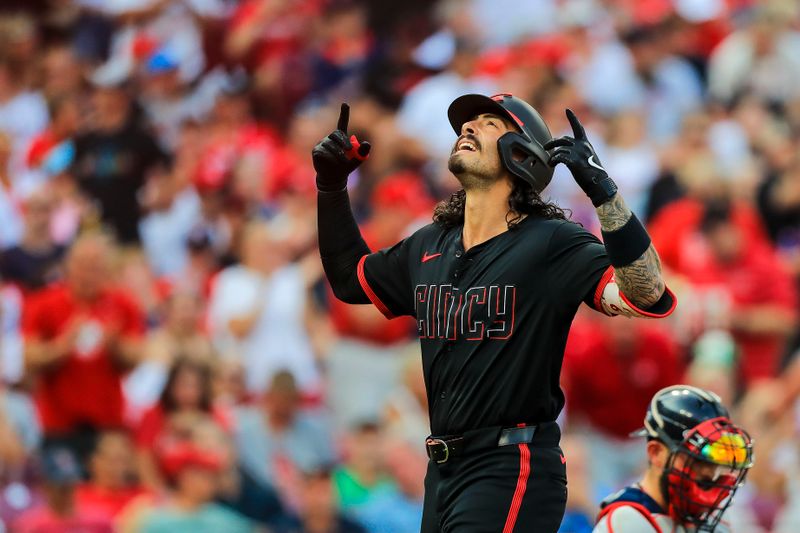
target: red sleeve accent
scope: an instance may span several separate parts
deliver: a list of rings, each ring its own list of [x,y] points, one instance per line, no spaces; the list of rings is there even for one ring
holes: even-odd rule
[[[142,336],[146,330],[145,320],[144,315],[136,301],[127,293],[119,291],[117,300],[123,320],[121,333],[132,338],[137,338]]]
[[[644,316],[652,318],[663,318],[670,315],[676,307],[677,303],[677,299],[670,289],[665,286],[665,291],[670,297],[672,301],[670,308],[662,314],[655,313],[651,313],[643,310],[634,305],[624,294],[620,289],[619,294],[622,300],[633,309]]]
[[[51,136],[47,134],[50,132],[45,131],[34,139],[29,145],[25,159],[26,166],[34,168],[39,166],[48,152],[55,144],[55,143]]]
[[[164,429],[166,421],[165,413],[159,404],[157,404],[145,412],[138,427],[135,432],[134,437],[136,446],[140,449],[153,448],[159,435]]]
[[[227,409],[218,406],[214,406],[211,411],[211,415],[213,419],[225,432],[230,434],[232,432],[234,425],[234,421],[231,413]]]
[[[593,300],[594,309],[607,315],[601,304],[602,295],[605,288],[613,279],[614,273],[614,268],[610,265],[602,276],[596,288]]]
[[[23,303],[21,322],[21,332],[25,340],[50,340],[60,333],[59,326],[70,319],[72,315],[72,309],[58,296],[64,292],[60,286],[51,286],[27,295]]]
[[[32,293],[26,299],[22,310],[21,331],[25,339],[29,340],[39,338],[42,333],[42,311],[47,306],[41,306],[39,302],[42,298],[41,293]]]
[[[614,510],[625,506],[634,508],[654,527],[654,533],[663,533],[663,531],[649,510],[642,505],[634,502],[623,501],[619,501],[613,503],[602,509],[597,518],[598,523],[605,517],[609,532],[610,533],[614,533],[613,527],[611,521],[611,516]]]
[[[254,17],[257,15],[258,4],[254,1],[246,1],[239,4],[239,6],[232,15],[229,23],[231,32],[239,29],[239,27],[249,22]]]
[[[368,255],[366,253],[360,260],[357,267],[357,274],[360,285],[369,299],[381,313],[389,319],[395,318],[395,316],[373,291],[368,282],[365,275],[364,268],[365,261]]]

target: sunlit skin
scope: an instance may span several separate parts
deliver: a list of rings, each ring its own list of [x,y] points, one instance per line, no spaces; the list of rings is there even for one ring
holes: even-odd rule
[[[508,210],[508,199],[513,187],[512,177],[502,164],[497,144],[499,138],[515,128],[512,124],[500,116],[488,113],[478,115],[463,124],[459,137],[455,143],[448,162],[448,167],[458,180],[466,192],[464,211],[464,223],[462,235],[462,241],[465,251],[470,248],[508,230],[508,219],[517,215]]]
[[[302,494],[301,502],[302,506],[302,518],[306,530],[310,533],[330,531],[336,519],[336,509],[337,501],[330,476],[326,474],[315,474],[306,477],[300,487]]]
[[[74,244],[68,253],[66,261],[66,282],[77,299],[85,301],[90,301],[98,297],[107,284],[110,277],[111,267],[111,258],[112,250],[108,240],[101,236],[90,236],[79,240]]]
[[[133,461],[133,447],[129,437],[123,432],[110,431],[101,435],[97,448],[89,461],[93,484],[98,487],[108,490],[120,490],[127,487],[134,468]]]
[[[448,167],[467,191],[471,189],[484,189],[500,179],[509,176],[502,163],[497,145],[497,141],[501,136],[510,131],[515,131],[515,127],[506,118],[490,113],[484,113],[477,116],[462,125],[461,132],[453,147],[448,163]]]
[[[208,468],[190,465],[183,468],[177,476],[176,483],[177,489],[174,502],[179,509],[192,511],[199,507],[213,500],[218,487],[218,472]]]
[[[726,222],[718,225],[714,228],[706,233],[706,238],[712,252],[718,261],[724,264],[730,264],[734,263],[742,257],[743,243],[743,238],[741,230],[732,222]]]
[[[176,405],[179,409],[188,410],[198,409],[201,402],[202,394],[202,378],[197,371],[190,367],[184,367],[178,374],[175,379],[170,392]]]

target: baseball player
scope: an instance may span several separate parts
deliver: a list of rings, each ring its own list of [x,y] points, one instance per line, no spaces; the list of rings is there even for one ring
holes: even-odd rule
[[[733,423],[718,396],[708,391],[687,385],[677,385],[660,390],[653,398],[645,418],[645,427],[633,435],[647,437],[648,468],[642,480],[608,497],[602,504],[594,533],[674,533],[728,531],[727,525],[720,522],[736,491],[743,483],[748,470],[752,466],[753,452],[751,439],[746,432]]]
[[[578,306],[583,302],[606,314],[636,317],[663,317],[674,309],[675,298],[665,286],[658,257],[642,224],[632,215],[596,155],[574,113],[566,111],[575,136],[553,139],[539,113],[525,101],[508,94],[489,96],[471,94],[457,98],[448,109],[448,118],[457,136],[447,165],[463,188],[436,207],[432,223],[390,248],[372,253],[362,239],[352,214],[347,191],[347,176],[368,156],[370,145],[347,134],[349,109],[344,103],[337,128],[313,149],[313,162],[317,172],[319,243],[323,266],[336,297],[348,303],[372,303],[389,318],[406,314],[416,318],[422,350],[432,435],[426,441],[428,461],[422,532],[556,532],[561,521],[567,496],[565,466],[556,419],[565,402],[558,381],[568,332]],[[558,163],[565,164],[596,207],[605,243],[568,219],[560,208],[540,198]]]

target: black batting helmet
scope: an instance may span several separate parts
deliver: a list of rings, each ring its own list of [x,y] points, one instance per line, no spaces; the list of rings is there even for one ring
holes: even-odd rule
[[[498,139],[498,148],[502,164],[513,175],[530,183],[537,192],[541,192],[549,183],[553,174],[553,169],[547,163],[549,156],[542,146],[553,138],[549,129],[540,114],[531,106],[523,100],[510,94],[502,93],[490,97],[477,94],[468,94],[455,99],[448,108],[448,118],[457,135],[460,135],[463,124],[471,120],[476,116],[483,113],[492,113],[506,118],[517,126],[520,130],[506,133]]]

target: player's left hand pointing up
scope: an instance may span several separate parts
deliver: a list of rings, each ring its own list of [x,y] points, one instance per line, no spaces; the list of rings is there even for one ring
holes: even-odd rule
[[[616,194],[617,187],[599,161],[595,151],[586,136],[584,128],[576,116],[571,110],[567,108],[566,115],[572,127],[574,137],[565,136],[550,141],[543,146],[550,154],[549,165],[553,167],[561,162],[568,167],[576,181],[596,207],[606,202]]]
[[[347,131],[349,120],[349,105],[343,102],[336,130],[320,141],[312,150],[313,165],[317,173],[316,181],[318,190],[327,192],[340,191],[346,188],[348,175],[367,159],[371,146],[368,141],[359,142],[355,135],[347,136]]]

